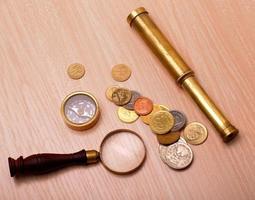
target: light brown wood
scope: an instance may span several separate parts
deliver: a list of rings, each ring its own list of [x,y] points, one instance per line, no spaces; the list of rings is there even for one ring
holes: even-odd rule
[[[255,139],[254,135],[255,125],[255,20],[255,2],[251,0],[176,0],[160,1],[146,0],[118,1],[114,0],[102,1],[86,1],[80,0],[70,1],[10,0],[0,2],[0,59],[1,63],[0,84],[0,147],[1,151],[0,164],[0,199],[210,199],[255,199]],[[154,101],[185,112],[189,121],[199,121],[205,124],[209,131],[209,137],[203,145],[192,147],[195,157],[192,167],[182,171],[173,171],[160,160],[157,149],[157,140],[148,127],[140,120],[128,126],[119,121],[116,112],[117,107],[106,99],[105,91],[108,86],[117,84],[111,77],[111,67],[120,63],[126,64],[132,68],[132,76],[128,81],[118,85],[134,89],[149,97]],[[45,152],[67,153],[77,151],[83,148],[90,149],[98,149],[102,138],[110,131],[117,128],[129,128],[138,132],[144,140],[148,150],[147,160],[141,170],[129,176],[118,176],[109,172],[99,164],[86,167],[74,167],[48,175],[35,177],[14,179],[9,176],[7,157],[27,156],[34,153]],[[135,7],[144,6],[156,22],[196,73],[198,78],[211,96],[233,123],[240,131],[240,136],[233,143],[224,144],[212,126],[184,91],[178,88],[166,70],[154,56],[139,37],[127,24],[126,17]],[[91,92],[98,98],[102,112],[101,118],[96,126],[89,130],[82,132],[71,131],[64,123],[60,114],[61,101],[66,95],[76,90],[83,90]],[[80,80],[71,80],[66,73],[67,66],[75,62],[86,65],[86,75]]]

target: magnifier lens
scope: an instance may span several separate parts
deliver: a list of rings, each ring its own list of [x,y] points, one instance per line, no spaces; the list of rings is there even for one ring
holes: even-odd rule
[[[143,142],[141,138],[137,135],[131,132],[123,130],[123,131],[114,133],[105,138],[102,144],[101,145],[101,152],[100,154],[101,160],[103,164],[107,169],[111,171],[119,174],[123,174],[131,172],[139,167],[143,162],[145,158],[146,152],[146,150]]]
[[[90,96],[79,94],[77,94],[68,99],[65,105],[65,110],[64,108],[65,115],[69,121],[74,122],[72,123],[80,124],[85,123],[91,120],[96,113],[96,105],[94,101]]]

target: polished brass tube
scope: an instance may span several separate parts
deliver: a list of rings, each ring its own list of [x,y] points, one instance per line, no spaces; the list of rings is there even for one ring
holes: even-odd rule
[[[167,68],[179,85],[180,85],[186,90],[201,109],[212,123],[218,131],[225,142],[232,140],[238,133],[238,129],[235,128],[227,119],[219,109],[213,102],[195,78],[193,72],[178,53],[163,34],[149,16],[147,11],[142,7],[140,7],[131,12],[128,17],[127,20],[131,27],[135,29],[140,35],[147,44],[162,63]]]

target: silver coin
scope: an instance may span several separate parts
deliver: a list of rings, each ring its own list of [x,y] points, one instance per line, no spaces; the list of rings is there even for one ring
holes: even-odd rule
[[[174,169],[183,169],[187,167],[192,163],[193,157],[193,153],[190,147],[186,144],[182,142],[177,142],[173,144],[166,147],[165,148],[160,146],[160,157],[164,163],[165,163],[170,167]]]
[[[163,162],[166,163],[166,158],[165,155],[166,157],[167,148],[168,146],[163,145],[159,144],[158,150],[159,150],[160,157]]]
[[[187,144],[186,140],[182,137],[181,136],[177,142]]]
[[[174,132],[177,131],[181,130],[186,125],[187,119],[185,115],[181,112],[176,110],[173,110],[169,112],[174,116],[175,122],[175,123],[172,129],[170,130]]]
[[[141,95],[139,92],[135,91],[132,90],[131,92],[132,96],[130,102],[123,106],[123,107],[129,110],[134,110],[134,106],[135,102]]]
[[[160,143],[158,148],[161,160],[166,163],[166,158],[165,155],[166,157],[166,152],[169,145],[162,145]],[[186,140],[183,138],[181,136],[177,142],[180,143],[182,143],[187,144]]]

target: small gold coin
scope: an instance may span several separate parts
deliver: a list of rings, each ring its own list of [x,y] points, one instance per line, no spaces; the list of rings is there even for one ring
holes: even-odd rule
[[[112,69],[112,73],[111,71],[113,79],[116,81],[122,82],[128,80],[131,75],[131,69],[127,66],[123,64],[117,64],[119,65],[115,65]]]
[[[198,122],[190,122],[192,123],[188,124],[184,130],[184,139],[189,143],[195,145],[202,144],[207,138],[208,134],[207,130],[205,126]]]
[[[112,87],[108,87],[105,93],[106,96],[108,100],[112,101],[112,95],[115,90],[119,88],[119,86],[110,86]]]
[[[161,110],[163,110],[167,111],[169,110],[165,107],[161,105],[154,104],[153,107],[153,108],[152,112],[147,115],[141,116],[140,116],[143,122],[148,125],[150,124],[152,115],[157,112]]]
[[[112,101],[117,105],[122,106],[126,104],[131,100],[132,94],[130,90],[123,88],[119,88],[115,90],[112,94]]]
[[[159,105],[163,111],[164,110],[169,111],[169,108],[167,106],[163,105]]]
[[[134,111],[125,109],[124,107],[119,107],[117,111],[119,119],[123,122],[127,123],[131,123],[135,122],[138,118],[139,117]]]
[[[83,65],[78,63],[74,63],[70,65],[69,66],[67,72],[70,78],[75,79],[76,79],[76,80],[81,78],[83,77],[85,73],[85,69]]]
[[[157,112],[152,115],[150,124],[149,124],[152,131],[157,134],[165,134],[169,132],[174,125],[174,118],[172,114],[168,111],[162,111],[162,110]]]
[[[169,145],[174,143],[178,141],[180,138],[181,133],[179,132],[169,132],[169,133],[161,135],[156,135],[157,137],[158,142],[163,145]]]

